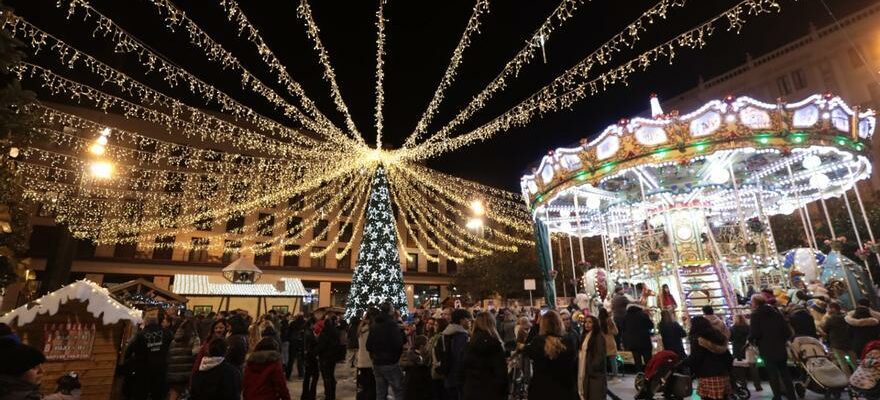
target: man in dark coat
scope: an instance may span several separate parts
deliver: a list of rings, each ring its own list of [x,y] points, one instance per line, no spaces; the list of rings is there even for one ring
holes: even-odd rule
[[[317,338],[316,352],[317,352],[319,369],[324,385],[324,400],[335,400],[336,388],[335,367],[338,362],[342,360],[345,356],[340,337],[339,331],[336,325],[336,316],[332,315],[325,317],[323,327]]]
[[[793,330],[795,337],[806,336],[815,338],[819,338],[816,330],[815,321],[807,309],[799,305],[793,305],[789,312],[789,323]]]
[[[627,308],[630,302],[624,292],[623,287],[617,286],[615,288],[614,295],[611,302],[611,306],[612,316],[615,324],[619,329],[618,335],[614,336],[618,347],[621,347],[622,343],[623,326]]]
[[[404,398],[403,373],[399,364],[405,340],[403,332],[392,316],[393,309],[389,303],[385,303],[380,306],[380,311],[370,328],[366,343],[366,347],[372,361],[376,385],[376,398],[380,400],[386,400],[390,388],[395,399]]]
[[[226,360],[234,366],[238,368],[242,371],[244,366],[249,345],[248,323],[246,322],[245,318],[239,315],[234,315],[228,319],[230,327],[230,336],[227,337],[226,341],[228,349]]]
[[[651,357],[652,351],[651,332],[653,328],[653,323],[650,318],[638,304],[631,304],[627,306],[625,317],[621,326],[623,344],[625,349],[631,351],[633,355],[635,367],[637,371],[643,371],[644,366]]]
[[[757,345],[760,355],[763,359],[768,375],[774,399],[780,399],[783,394],[789,399],[796,400],[792,378],[787,367],[787,355],[786,344],[792,335],[791,330],[780,311],[767,304],[766,296],[756,295],[752,297],[752,310],[750,330],[750,340]]]
[[[172,336],[160,326],[157,318],[153,317],[147,319],[145,327],[136,334],[126,349],[124,358],[134,371],[133,384],[133,399],[146,399],[150,396],[154,399],[162,399],[166,397],[168,389],[166,378],[168,362],[167,358]]]
[[[858,358],[852,350],[851,343],[852,338],[849,325],[846,322],[839,303],[835,302],[830,302],[827,307],[828,311],[821,324],[821,328],[828,342],[829,346],[837,364],[847,375],[851,375],[853,371],[850,363],[846,357],[854,362]]]
[[[442,361],[448,364],[447,372],[444,381],[444,386],[446,390],[446,400],[458,400],[462,398],[464,386],[464,361],[465,351],[469,338],[469,330],[473,317],[469,311],[462,309],[457,309],[452,312],[451,318],[451,322],[442,333],[442,346],[444,346],[446,359]]]

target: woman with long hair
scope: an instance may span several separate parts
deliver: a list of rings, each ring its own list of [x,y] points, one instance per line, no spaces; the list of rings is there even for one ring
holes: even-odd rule
[[[356,400],[376,400],[376,385],[372,362],[370,355],[366,348],[366,343],[369,336],[370,327],[379,310],[375,308],[369,308],[366,313],[365,317],[359,322],[357,341],[358,339],[358,347],[356,353],[356,365],[357,369],[356,376]]]
[[[605,339],[600,330],[600,323],[597,317],[591,315],[586,317],[583,328],[583,335],[578,355],[577,382],[577,389],[580,400],[590,400],[605,399],[607,390],[606,361]]]
[[[228,332],[228,325],[226,319],[217,319],[211,325],[209,334],[202,343],[195,357],[191,370],[191,375],[198,371],[200,365],[203,358],[209,354],[209,346],[211,341],[216,339],[225,340]]]
[[[691,330],[689,336],[691,353],[683,364],[688,366],[698,380],[698,387],[697,392],[702,399],[711,400],[726,399],[731,390],[730,375],[732,364],[732,357],[728,350],[726,337],[712,326],[709,320],[701,316],[696,316],[691,319]]]
[[[748,346],[748,340],[750,328],[744,314],[736,314],[734,318],[734,323],[730,330],[731,335],[730,339],[732,343],[734,359],[748,365],[744,367],[734,367],[734,372],[742,378],[745,378],[745,372],[748,372],[752,379],[756,391],[762,391],[763,389],[756,365],[756,352]]]
[[[605,340],[605,346],[606,360],[610,367],[612,376],[619,381],[619,375],[617,357],[617,344],[615,338],[618,335],[619,331],[610,313],[604,307],[600,307],[598,314],[599,327]]]
[[[561,317],[555,310],[550,310],[539,319],[539,334],[522,351],[533,360],[533,374],[528,393],[529,399],[541,399],[548,398],[564,400],[577,400],[576,383],[575,385],[576,373],[577,346],[572,337],[566,334]]]
[[[669,309],[665,309],[661,311],[661,320],[658,324],[658,330],[661,336],[663,347],[666,350],[674,352],[681,358],[687,357],[686,356],[682,340],[687,334],[684,329],[676,320],[673,311]]]
[[[661,292],[658,298],[658,302],[661,308],[665,310],[673,310],[677,307],[677,303],[674,297],[671,293],[668,284],[663,284],[661,288]]]
[[[507,381],[507,368],[504,347],[496,328],[495,318],[489,313],[484,312],[476,316],[471,337],[464,351],[463,364],[464,385],[463,390],[463,400],[491,400],[496,399],[501,400],[506,399],[508,390]]]

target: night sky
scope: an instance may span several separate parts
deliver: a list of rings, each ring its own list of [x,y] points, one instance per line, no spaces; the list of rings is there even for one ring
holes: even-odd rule
[[[661,63],[635,75],[628,86],[616,86],[608,92],[581,102],[574,109],[534,121],[530,126],[502,133],[493,139],[429,161],[432,168],[510,190],[519,191],[519,177],[549,149],[576,143],[579,139],[592,136],[620,118],[647,110],[649,93],[656,92],[663,100],[694,87],[701,75],[708,79],[744,62],[746,53],[758,56],[809,32],[809,23],[824,27],[832,21],[819,0],[780,0],[783,12],[751,18],[740,35],[717,30],[706,48],[698,51],[681,50],[672,66]],[[471,13],[472,0],[418,1],[389,0],[386,6],[387,34],[385,126],[384,141],[395,148],[409,135],[430,100]],[[369,142],[374,142],[375,26],[376,1],[334,0],[312,0],[311,5],[325,46],[329,51],[341,90],[358,126]],[[547,44],[547,65],[538,57],[511,86],[463,128],[474,128],[511,107],[585,56],[656,2],[641,0],[593,0],[582,3],[574,19],[555,32]],[[437,130],[490,81],[557,5],[557,1],[495,0],[482,20],[481,32],[466,51],[460,72],[431,127]],[[169,33],[154,9],[147,0],[95,1],[90,3],[162,54],[255,109],[283,120],[263,99],[241,91],[234,74],[220,70],[191,45],[184,33]],[[296,12],[297,0],[239,1],[247,15],[294,78],[300,82],[322,111],[342,127],[342,120],[332,104],[314,51]],[[72,45],[158,89],[200,106],[204,104],[181,88],[170,90],[153,76],[142,76],[133,56],[113,54],[107,40],[90,38],[93,21],[82,23],[79,16],[66,21],[66,8],[57,8],[54,0],[5,0],[20,15]],[[216,1],[179,1],[175,2],[213,37],[238,56],[246,67],[267,82],[275,82],[247,40],[239,37]],[[644,33],[638,48],[645,50],[691,28],[737,2],[730,0],[690,0],[685,7],[672,10],[669,18]],[[825,0],[838,18],[878,0]],[[617,54],[613,65],[627,60],[641,51]],[[56,65],[36,55],[41,65]],[[68,71],[65,76],[77,78],[76,71]]]

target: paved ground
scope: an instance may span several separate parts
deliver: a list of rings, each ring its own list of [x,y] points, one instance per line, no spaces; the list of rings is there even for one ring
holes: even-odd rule
[[[354,400],[356,391],[354,376],[354,370],[340,363],[336,368],[338,382],[337,387],[337,400]],[[609,389],[622,399],[634,399],[636,392],[633,387],[633,375],[627,375],[619,380],[611,380],[609,383]],[[292,400],[299,400],[302,389],[302,379],[294,378],[289,384]],[[765,383],[763,392],[752,392],[750,399],[772,399],[772,394],[769,388],[769,384]],[[821,395],[808,392],[805,399],[810,400],[816,400],[825,398]],[[323,399],[323,383],[319,381],[317,391],[317,400]],[[690,399],[699,399],[699,396],[694,396]],[[751,391],[754,388],[749,385]]]

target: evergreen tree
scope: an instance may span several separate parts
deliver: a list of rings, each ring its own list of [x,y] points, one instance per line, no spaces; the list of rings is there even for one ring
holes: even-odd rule
[[[21,182],[17,179],[13,171],[14,166],[11,160],[17,157],[18,149],[25,146],[29,140],[32,118],[24,112],[24,107],[35,99],[35,94],[22,88],[15,74],[9,70],[23,59],[24,53],[19,50],[24,44],[13,38],[6,31],[0,30],[0,220],[9,224],[8,229],[0,230],[0,291],[9,284],[19,280],[21,273],[30,266],[25,258],[28,249],[30,232],[28,221],[29,215],[33,213],[33,205],[22,198]],[[0,13],[12,11],[0,1]]]
[[[386,174],[383,167],[379,166],[376,171],[366,212],[366,218],[362,239],[346,308],[345,319],[350,319],[356,315],[361,315],[369,306],[376,306],[387,301],[404,312],[407,303],[403,282],[396,232],[396,225],[389,192]]]

